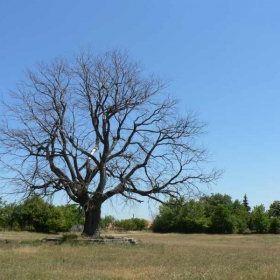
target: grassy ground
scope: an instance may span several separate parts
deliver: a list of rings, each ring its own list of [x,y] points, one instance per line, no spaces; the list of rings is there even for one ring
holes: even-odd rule
[[[280,279],[280,236],[274,235],[194,235],[138,233],[125,233],[125,237],[131,237],[143,242],[137,245],[123,244],[105,244],[77,245],[65,244],[59,245],[28,241],[41,239],[47,235],[31,233],[20,233],[0,232],[0,279],[37,279],[150,279]]]

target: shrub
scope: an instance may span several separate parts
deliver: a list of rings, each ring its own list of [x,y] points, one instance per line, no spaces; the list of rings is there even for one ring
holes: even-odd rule
[[[171,229],[170,222],[167,220],[162,218],[162,216],[158,215],[154,220],[151,228],[153,232],[162,233],[167,233],[171,231]]]
[[[213,233],[220,233],[218,234],[225,233],[231,233],[235,232],[236,228],[236,222],[235,217],[231,214],[230,210],[221,204],[220,204],[215,207],[215,208],[213,213],[210,218],[211,221],[210,230]]]
[[[78,239],[78,238],[77,234],[73,233],[65,233],[64,235],[63,233],[63,238],[62,238],[64,242],[73,242],[73,241]]]
[[[120,220],[115,222],[115,226],[120,229],[126,230],[139,231],[147,229],[148,223],[146,220],[144,220],[136,218],[131,218],[133,219],[128,219]]]
[[[280,219],[276,217],[274,217],[270,220],[269,233],[279,234],[280,232]]]
[[[255,206],[252,212],[252,216],[253,228],[257,233],[265,233],[268,231],[270,222],[269,219],[268,215],[265,210],[265,207],[262,205],[258,205],[260,206]]]
[[[100,228],[103,229],[107,229],[110,225],[113,226],[114,226],[116,221],[114,217],[110,215],[107,216],[103,217],[105,218],[101,218],[100,224]]]
[[[250,212],[248,212],[248,209],[243,205],[239,205],[241,206],[236,209],[235,208],[234,214],[236,221],[236,228],[238,233],[242,234],[246,234],[250,232]]]

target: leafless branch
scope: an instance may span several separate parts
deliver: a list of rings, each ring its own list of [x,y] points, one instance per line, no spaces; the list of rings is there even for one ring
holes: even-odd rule
[[[154,76],[144,77],[139,64],[131,61],[128,55],[119,51],[112,51],[96,57],[91,52],[82,52],[72,60],[58,59],[49,64],[40,64],[35,71],[28,70],[26,80],[20,84],[17,91],[11,93],[5,103],[6,113],[2,120],[0,137],[1,145],[0,153],[2,166],[5,175],[1,178],[6,181],[6,188],[20,187],[24,192],[39,192],[50,195],[58,191],[65,191],[71,199],[82,206],[97,202],[101,203],[115,195],[119,195],[127,199],[141,202],[139,197],[144,196],[162,203],[165,196],[177,197],[199,189],[201,184],[210,184],[222,175],[219,170],[208,171],[204,165],[207,160],[207,151],[199,145],[199,137],[203,131],[204,125],[198,121],[194,115],[190,114],[183,116],[178,112],[177,101],[162,93],[168,84]]]

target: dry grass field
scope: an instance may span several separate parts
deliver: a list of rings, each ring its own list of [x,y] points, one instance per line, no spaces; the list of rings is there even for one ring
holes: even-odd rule
[[[105,244],[73,245],[65,243],[60,245],[44,243],[35,241],[48,236],[43,234],[28,233],[0,232],[0,279],[14,280],[19,279],[101,279],[198,279],[280,279],[280,236],[274,235],[201,235],[196,234],[190,235],[171,234],[135,233],[129,232],[122,235],[140,240],[141,244],[136,245],[126,244]]]

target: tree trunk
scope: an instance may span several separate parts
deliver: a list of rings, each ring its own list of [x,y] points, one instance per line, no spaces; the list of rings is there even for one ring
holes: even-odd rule
[[[86,209],[85,210],[85,218],[84,229],[82,234],[90,238],[99,238],[100,236],[99,229],[99,225],[101,217],[101,205],[96,205],[98,206],[89,207]]]

